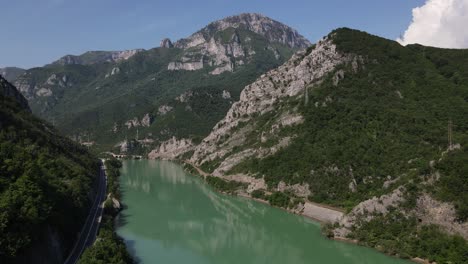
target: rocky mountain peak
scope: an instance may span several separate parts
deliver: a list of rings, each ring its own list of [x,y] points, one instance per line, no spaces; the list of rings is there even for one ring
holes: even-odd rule
[[[200,41],[199,36],[203,36],[205,40],[209,40],[215,33],[231,28],[237,29],[239,28],[243,28],[263,36],[271,42],[276,42],[296,49],[307,48],[312,44],[306,38],[301,35],[294,29],[282,23],[260,14],[254,13],[243,13],[241,14],[224,18],[211,23],[202,29],[186,39],[182,39],[176,42],[175,46],[182,48],[190,47],[198,45],[199,41]]]
[[[172,48],[173,46],[173,44],[169,38],[163,38],[165,39],[161,40],[160,45],[161,48]]]
[[[230,27],[237,28],[244,26],[247,29],[263,36],[272,42],[278,42],[288,46],[291,48],[307,48],[312,44],[294,29],[282,23],[260,14],[256,13],[243,13],[239,15],[232,16],[216,21],[209,25],[217,30],[223,30]]]
[[[231,16],[211,23],[202,29],[188,37],[175,42],[174,47],[185,50],[183,54],[179,60],[172,62],[168,65],[168,70],[198,70],[208,67],[212,67],[210,74],[220,74],[224,72],[233,72],[240,66],[249,63],[255,55],[262,52],[259,47],[263,48],[272,54],[267,55],[279,60],[282,58],[277,46],[279,45],[292,50],[304,49],[312,44],[295,30],[286,25],[272,19],[259,14],[249,13],[246,13],[235,16]]]

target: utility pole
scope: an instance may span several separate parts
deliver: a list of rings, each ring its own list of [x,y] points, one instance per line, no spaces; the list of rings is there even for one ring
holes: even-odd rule
[[[453,146],[453,132],[452,127],[453,125],[452,120],[449,120],[448,125],[448,146],[449,150],[452,150]]]
[[[139,131],[137,127],[136,140],[137,141],[138,141],[139,135]]]
[[[308,90],[309,87],[307,85],[305,88],[305,106],[309,105],[308,104],[309,99]]]

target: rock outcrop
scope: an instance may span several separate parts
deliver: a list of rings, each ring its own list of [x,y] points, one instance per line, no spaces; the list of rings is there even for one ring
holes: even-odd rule
[[[159,107],[158,110],[158,114],[162,116],[165,115],[171,111],[172,111],[173,107],[168,105],[163,105]]]
[[[174,45],[174,47],[185,50],[182,56],[178,61],[169,62],[168,70],[199,70],[205,67],[213,67],[209,74],[216,75],[226,72],[232,72],[239,66],[243,65],[247,62],[257,53],[251,37],[240,32],[245,30],[259,35],[271,43],[276,43],[281,44],[293,49],[302,49],[310,46],[310,42],[303,37],[295,30],[281,23],[259,14],[252,14],[249,13],[236,16],[232,16],[212,23],[206,27],[187,38],[177,41]],[[280,53],[274,48],[270,45],[266,49],[270,50],[276,59],[280,59]],[[163,45],[169,45],[168,41],[160,44]]]
[[[441,202],[436,200],[427,194],[424,194],[417,199],[415,214],[421,224],[432,224],[440,226],[444,230],[448,233],[452,234],[456,234],[461,236],[468,240],[468,221],[463,222],[457,221],[455,209],[453,204]]]
[[[54,95],[54,89],[58,88],[62,89],[70,87],[74,85],[73,81],[64,73],[52,73],[46,80],[42,81],[32,78],[30,73],[26,73],[19,76],[14,83],[14,84],[23,95],[29,100],[39,97],[48,97]]]
[[[211,132],[196,149],[191,161],[198,165],[217,159],[225,160],[218,168],[222,168],[226,162],[231,167],[249,157],[268,156],[258,148],[254,149],[245,146],[245,136],[253,130],[253,116],[264,115],[273,111],[278,103],[290,97],[302,96],[312,87],[321,83],[323,77],[335,70],[338,65],[359,61],[358,57],[353,55],[340,53],[330,39],[324,38],[314,48],[308,51],[301,51],[296,54],[285,64],[261,76],[258,80],[244,88],[240,96],[240,100],[234,103],[223,120],[217,123]],[[278,116],[277,121],[271,124],[270,128],[263,135],[265,142],[268,138],[268,134],[273,135],[280,127],[300,124],[304,119],[291,108],[291,112]],[[228,155],[236,147],[242,146],[247,147],[244,151]],[[214,172],[224,173],[218,169]]]
[[[159,159],[172,160],[183,155],[184,154],[193,150],[194,146],[193,142],[189,139],[176,139],[176,137],[172,137],[172,138],[168,140],[163,142],[156,148],[149,153],[148,156],[149,159]]]
[[[126,60],[138,53],[144,51],[143,49],[131,49],[133,50],[117,51],[89,51],[78,56],[74,55],[67,55],[52,63],[52,65],[71,65],[75,64],[84,65],[88,65],[105,62],[118,62]]]
[[[168,38],[164,38],[166,39],[161,40],[160,45],[161,48],[173,48],[174,46],[170,39]]]
[[[7,97],[10,97],[17,101],[21,106],[23,108],[30,112],[31,112],[28,103],[26,99],[16,88],[0,75],[0,94]]]
[[[127,128],[128,129],[139,127],[148,127],[152,124],[154,119],[152,115],[150,113],[146,113],[141,119],[141,120],[137,117],[132,118],[134,119],[127,120],[124,124]],[[115,125],[114,127],[116,127]]]

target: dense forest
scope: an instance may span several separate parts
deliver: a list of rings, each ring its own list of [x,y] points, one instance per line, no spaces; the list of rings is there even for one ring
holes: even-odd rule
[[[93,194],[93,183],[97,176],[99,165],[98,160],[84,148],[64,137],[60,136],[54,128],[45,122],[33,116],[24,104],[24,98],[10,96],[17,90],[0,76],[0,100],[1,104],[0,111],[0,263],[7,263],[40,263],[62,263],[75,241],[76,236],[82,225],[88,212]]]
[[[230,170],[228,174],[245,173],[264,178],[270,190],[274,191],[280,181],[290,184],[308,183],[311,193],[308,200],[340,207],[350,210],[364,200],[390,193],[399,186],[405,186],[406,203],[400,205],[399,210],[409,212],[415,208],[417,198],[426,193],[440,201],[449,202],[454,205],[457,220],[462,222],[468,219],[468,76],[468,50],[452,50],[432,48],[416,45],[402,46],[396,42],[370,35],[364,32],[343,28],[334,31],[328,35],[339,52],[357,57],[356,63],[343,63],[316,85],[309,87],[308,94],[284,99],[275,106],[276,111],[258,115],[248,124],[254,127],[244,143],[231,151],[236,152],[252,147],[269,147],[275,145],[281,137],[293,136],[294,140],[286,147],[267,157],[246,159]],[[352,236],[371,246],[389,247],[389,253],[399,252],[408,256],[422,256],[441,263],[467,263],[468,245],[463,238],[446,235],[436,227],[426,227],[422,230],[414,219],[408,219],[399,214],[391,214],[374,220],[355,229]],[[288,111],[298,111],[303,117],[305,122],[296,126],[283,128],[275,134],[278,140],[260,141],[262,132],[267,133],[275,119]],[[275,203],[286,208],[295,196],[276,195]],[[219,165],[222,158],[201,165],[210,172]],[[262,192],[256,192],[255,196],[262,197]],[[447,248],[439,249],[441,244],[446,244]],[[421,241],[423,237],[433,242]],[[447,139],[451,133],[452,143]]]

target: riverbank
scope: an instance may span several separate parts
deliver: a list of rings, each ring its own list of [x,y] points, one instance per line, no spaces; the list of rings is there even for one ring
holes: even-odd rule
[[[225,194],[235,195],[241,197],[248,198],[267,205],[279,208],[288,212],[305,217],[320,223],[323,225],[331,225],[339,221],[345,214],[345,210],[327,205],[315,203],[310,201],[304,201],[302,207],[296,208],[287,208],[273,205],[267,200],[255,197],[245,192],[227,192],[216,190]],[[190,174],[197,174],[206,181],[207,177],[215,177],[204,171],[188,161],[179,161],[185,166],[183,166]],[[367,246],[357,240],[343,237],[326,236],[330,239],[351,244],[355,244],[367,247]],[[437,264],[431,261],[417,257],[412,257],[414,258],[407,259],[415,263],[424,264]],[[393,257],[400,258],[396,255],[389,255],[375,247],[370,247],[386,255]],[[226,181],[231,181],[228,179],[218,177]],[[188,170],[187,165],[193,168]]]
[[[335,208],[327,205],[324,205],[308,201],[303,201],[302,206],[299,203],[298,206],[294,208],[287,208],[276,206],[274,206],[282,209],[294,214],[300,215],[322,223],[335,223],[344,216],[344,210],[339,208]],[[191,166],[194,170],[187,170],[191,173],[195,172],[206,180],[207,177],[215,177],[204,171],[200,168],[196,166],[192,163],[188,161],[180,161],[184,164]],[[236,192],[235,194],[238,196],[251,199],[266,204],[271,205],[269,201],[265,199],[253,197],[249,193],[245,192]],[[230,181],[221,177],[217,177],[225,181]],[[224,193],[231,194],[231,193],[224,192]]]

